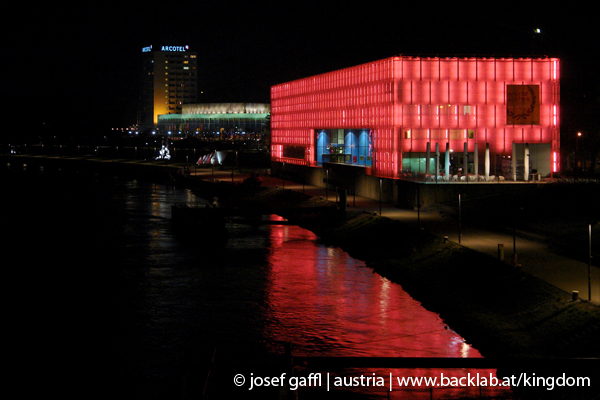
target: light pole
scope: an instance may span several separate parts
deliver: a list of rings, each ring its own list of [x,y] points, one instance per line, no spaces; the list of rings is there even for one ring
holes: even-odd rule
[[[592,224],[591,222],[588,226],[588,245],[589,243],[588,250],[588,299],[591,303],[592,298],[591,289],[591,273],[592,251]]]
[[[581,132],[577,132],[577,140],[575,144],[575,168],[578,172],[579,170],[580,161],[579,156],[579,139],[582,135],[581,136]]]
[[[235,164],[235,160],[233,163],[232,161],[231,177],[231,182],[233,186],[234,183],[234,174]]]
[[[517,264],[516,242],[516,214],[514,215],[513,228],[513,263],[515,267]]]
[[[329,174],[329,169],[326,169],[326,177],[325,188],[326,200],[328,200],[328,192]]]
[[[516,267],[520,266],[519,265],[517,259],[516,238],[516,232],[517,218],[518,214],[521,209],[522,208],[518,207],[515,203],[515,210],[513,213],[513,261],[513,265]]]
[[[379,184],[379,214],[381,217],[382,213],[382,180],[380,177]]]
[[[577,133],[576,142],[576,150],[575,159],[576,163],[575,164],[575,168],[578,169],[579,167],[579,153],[578,149],[579,145],[579,139],[582,135],[581,131]]]
[[[417,226],[420,230],[420,210],[421,206],[420,199],[420,185],[421,184],[417,185],[417,209],[418,213],[417,215],[418,217],[417,222]]]
[[[458,202],[459,200],[458,207],[458,242],[460,245],[461,241],[461,194],[459,194],[458,197]]]

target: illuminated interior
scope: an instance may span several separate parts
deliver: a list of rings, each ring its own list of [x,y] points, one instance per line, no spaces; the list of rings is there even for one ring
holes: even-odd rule
[[[559,170],[559,60],[552,58],[451,58],[398,56],[277,85],[271,88],[272,161],[322,168],[323,163],[340,163],[365,166],[368,174],[388,178],[400,178],[435,172],[436,164],[435,148],[439,151],[438,173],[444,170],[447,158],[450,174],[501,174],[510,178],[516,174],[523,175],[524,164],[544,176]],[[526,146],[528,157],[518,154],[513,158],[513,145]]]
[[[198,104],[183,105],[181,114],[169,114],[159,115],[156,127],[157,134],[165,134],[169,132],[174,134],[185,133],[200,135],[256,134],[263,131],[267,123],[270,110],[269,104],[249,103],[196,103]]]
[[[329,162],[342,163],[362,166],[371,167],[372,131],[368,129],[319,129],[315,131],[315,150],[316,164],[321,166],[323,162]]]

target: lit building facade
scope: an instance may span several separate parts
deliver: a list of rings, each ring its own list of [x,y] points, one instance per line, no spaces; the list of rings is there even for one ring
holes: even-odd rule
[[[530,179],[533,174],[544,176],[559,171],[559,97],[559,60],[554,58],[454,58],[398,56],[277,85],[271,88],[271,103],[272,161],[276,164],[294,165],[318,168],[343,165],[364,168],[364,174],[380,178],[454,181],[495,177],[510,180]]]
[[[183,105],[181,114],[171,114],[159,115],[156,127],[156,134],[163,135],[175,135],[182,134],[200,136],[224,136],[233,135],[255,137],[265,131],[271,109],[270,104],[258,103],[203,103]]]
[[[158,122],[158,116],[165,114],[181,114],[183,105],[197,102],[198,83],[197,78],[197,53],[190,51],[188,46],[149,46],[142,49],[143,57],[143,69],[141,123],[142,130],[153,129]]]

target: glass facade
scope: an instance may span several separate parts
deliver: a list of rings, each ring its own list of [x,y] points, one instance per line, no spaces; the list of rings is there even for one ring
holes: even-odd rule
[[[439,148],[446,175],[452,172],[467,174],[471,171],[476,174],[502,164],[513,156],[513,148],[517,145],[543,144],[551,149],[548,155],[545,151],[531,168],[546,174],[559,170],[559,136],[560,62],[555,58],[454,58],[398,56],[277,85],[271,88],[271,103],[272,161],[319,167],[324,161],[369,166],[368,173],[380,177],[399,178],[422,171],[435,173],[430,149]],[[305,151],[294,151],[295,158],[286,157],[288,146],[300,147]],[[363,132],[368,132],[368,144],[360,139]],[[449,172],[446,159],[453,165]],[[305,158],[296,158],[303,153]]]
[[[315,131],[315,148],[316,164],[320,166],[325,162],[340,163],[371,167],[372,133],[370,129],[321,129]]]
[[[221,114],[201,115],[199,114],[185,115],[170,114],[172,115],[160,115],[156,130],[160,133],[171,132],[181,132],[185,131],[189,133],[223,134],[238,133],[242,134],[249,133],[260,133],[265,125],[268,114],[251,114],[247,115],[231,114]]]
[[[201,135],[233,135],[258,134],[262,132],[268,124],[270,109],[269,104],[245,103],[205,103],[185,105],[183,109],[183,114],[167,114],[158,116],[157,134],[174,134],[181,133]]]

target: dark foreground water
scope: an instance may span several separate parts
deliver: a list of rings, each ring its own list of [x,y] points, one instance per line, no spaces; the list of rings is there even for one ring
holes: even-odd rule
[[[339,249],[323,244],[312,232],[290,225],[252,225],[239,220],[228,223],[230,239],[224,249],[203,245],[198,239],[176,236],[170,226],[170,206],[177,202],[203,202],[189,190],[134,179],[70,171],[26,170],[3,167],[2,226],[9,234],[3,245],[5,283],[8,295],[6,325],[11,335],[5,346],[18,354],[12,368],[23,394],[58,395],[62,398],[163,399],[199,398],[213,353],[220,369],[213,370],[212,399],[232,392],[240,398],[249,398],[249,375],[289,373],[284,355],[285,343],[293,343],[293,355],[318,356],[482,357],[434,313],[427,311],[397,285],[381,277]],[[354,370],[346,373],[388,376],[465,376],[478,370]],[[395,386],[390,398],[430,398],[430,390],[401,391]],[[434,396],[447,398],[479,393],[479,387],[449,391],[440,389]],[[240,372],[248,379],[239,389],[234,385],[233,377]],[[357,388],[387,398],[386,388],[361,388]]]

